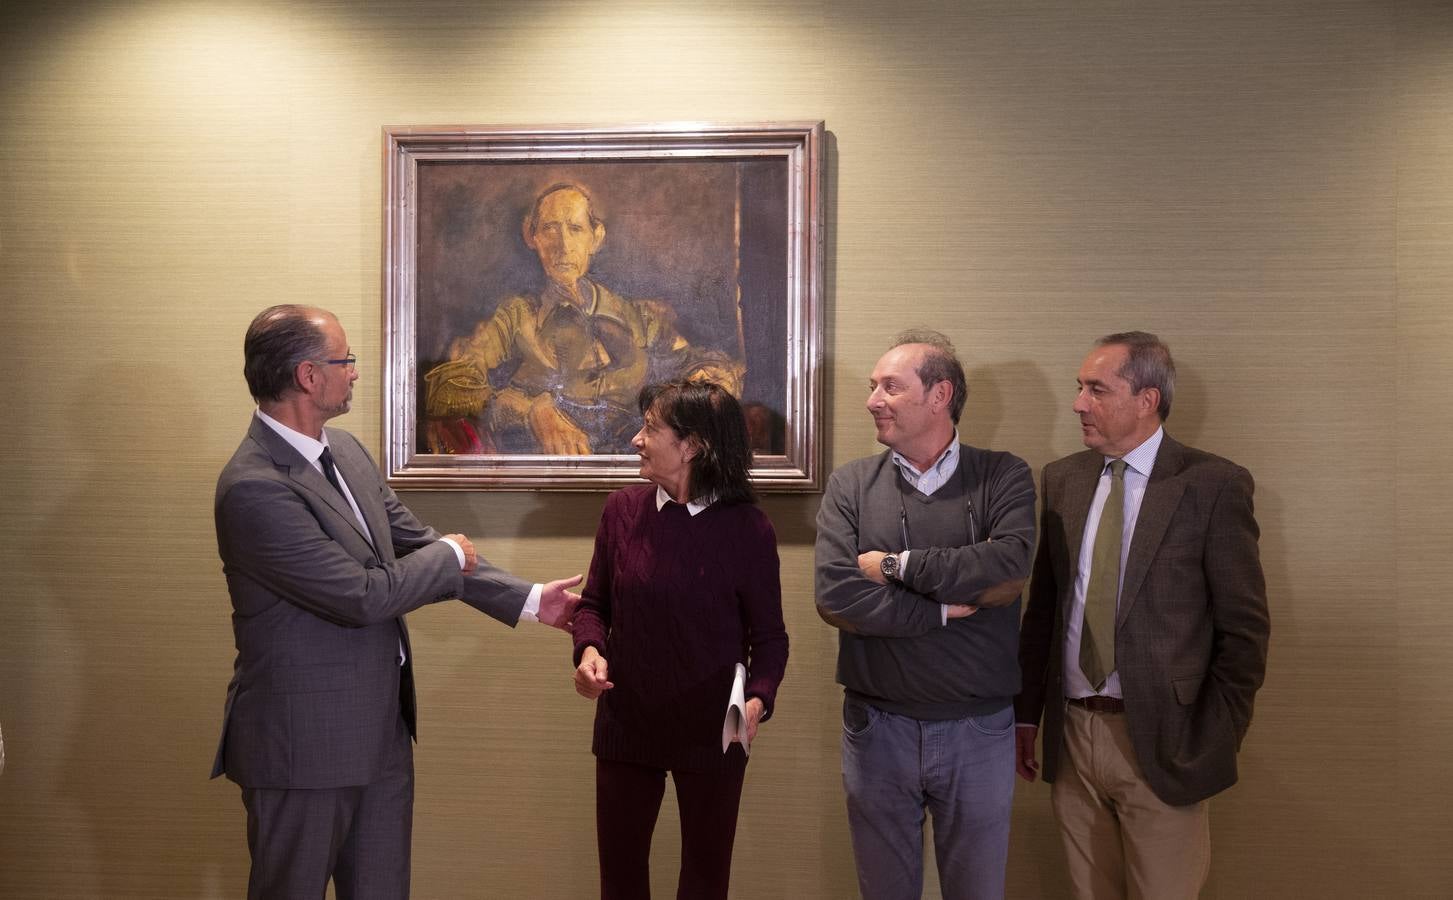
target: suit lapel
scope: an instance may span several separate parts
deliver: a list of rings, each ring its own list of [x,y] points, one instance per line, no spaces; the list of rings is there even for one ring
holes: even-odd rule
[[[393,559],[388,518],[381,495],[374,488],[375,480],[378,476],[371,459],[361,452],[351,435],[331,429],[327,429],[330,433],[329,443],[335,454],[335,462],[347,481],[354,498],[374,540],[375,551],[381,560]],[[380,537],[389,550],[381,549],[379,545]]]
[[[1182,446],[1166,435],[1162,440],[1139,510],[1126,561],[1117,613],[1117,626],[1124,623],[1142,585],[1185,489],[1185,482],[1179,477],[1183,464]]]
[[[1065,511],[1064,523],[1068,555],[1068,565],[1066,583],[1070,588],[1065,594],[1064,602],[1067,608],[1072,594],[1090,508],[1103,466],[1103,457],[1096,452],[1086,451],[1073,457],[1073,465],[1065,480],[1064,487],[1064,500],[1060,507]]]
[[[287,470],[290,479],[317,497],[364,538],[368,540],[347,501],[327,480],[324,475],[270,427],[255,416],[248,434],[268,451],[275,464]],[[350,489],[356,483],[350,479]]]

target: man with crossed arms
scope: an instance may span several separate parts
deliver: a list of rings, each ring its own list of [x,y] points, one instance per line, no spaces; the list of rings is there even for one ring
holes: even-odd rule
[[[1020,687],[1017,659],[1021,588],[1029,568],[1034,538],[1035,493],[1030,468],[1014,455],[961,444],[957,427],[967,396],[967,379],[951,343],[938,331],[914,330],[899,335],[871,372],[866,406],[885,452],[848,463],[832,473],[817,518],[815,601],[823,619],[840,630],[836,679],[844,686],[842,757],[843,779],[860,892],[868,900],[917,900],[922,895],[924,814],[931,814],[941,889],[945,900],[1000,900],[1004,895],[1015,765],[1013,697]]]
[[[442,537],[404,508],[356,437],[323,423],[349,410],[357,364],[336,316],[317,308],[287,305],[267,308],[254,319],[244,341],[244,374],[258,407],[246,436],[219,478],[215,499],[216,533],[232,603],[236,656],[213,775],[225,774],[242,788],[251,858],[248,898],[322,898],[331,879],[339,900],[400,900],[409,894],[415,716],[413,661],[402,614],[427,604],[457,598],[510,626],[523,618],[566,629],[580,598],[568,590],[580,577],[533,586],[488,564],[461,533]]]
[[[1041,716],[1044,722],[1044,768],[1076,898],[1171,900],[1197,897],[1209,871],[1210,841],[1206,799],[1236,782],[1236,754],[1252,717],[1253,699],[1264,678],[1269,621],[1249,472],[1225,459],[1182,445],[1162,429],[1171,407],[1175,370],[1167,345],[1150,333],[1130,332],[1101,337],[1080,368],[1075,404],[1087,450],[1048,464],[1043,472],[1041,533],[1021,635],[1022,692],[1016,699],[1018,773],[1031,782],[1038,772],[1034,743]]]

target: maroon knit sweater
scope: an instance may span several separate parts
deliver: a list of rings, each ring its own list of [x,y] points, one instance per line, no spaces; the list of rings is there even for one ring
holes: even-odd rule
[[[747,664],[746,697],[760,697],[770,717],[788,655],[788,639],[782,619],[779,568],[774,531],[766,515],[754,505],[714,503],[695,516],[673,501],[657,511],[655,485],[637,485],[612,493],[604,507],[582,603],[573,621],[575,664],[587,646],[595,646],[608,663],[608,676],[615,686],[598,700],[592,749],[599,758],[667,769],[714,772],[722,766],[721,729],[737,662]]]

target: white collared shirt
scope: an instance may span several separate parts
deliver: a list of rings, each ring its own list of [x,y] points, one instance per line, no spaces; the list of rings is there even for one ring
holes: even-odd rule
[[[1081,545],[1067,620],[1063,664],[1065,698],[1093,697],[1097,693],[1079,667],[1080,642],[1083,625],[1086,592],[1099,520],[1109,494],[1111,478],[1109,464],[1113,458],[1106,457],[1089,512]],[[1158,428],[1153,435],[1121,458],[1125,461],[1122,534],[1120,558],[1120,581],[1123,586],[1125,567],[1141,504],[1164,435],[1163,428]],[[1118,672],[1112,672],[1107,677],[1100,695],[1118,698],[1123,698]]]
[[[703,498],[691,500],[685,506],[689,514],[693,517],[708,508],[717,499],[713,494]],[[667,502],[674,502],[668,492],[658,484],[656,494],[656,505],[658,512],[663,508]]]

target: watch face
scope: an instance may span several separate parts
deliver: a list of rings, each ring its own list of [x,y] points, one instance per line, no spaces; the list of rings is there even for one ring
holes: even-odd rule
[[[898,565],[899,561],[897,555],[887,555],[883,557],[881,564],[881,570],[885,577],[892,578],[896,578],[898,571]]]

